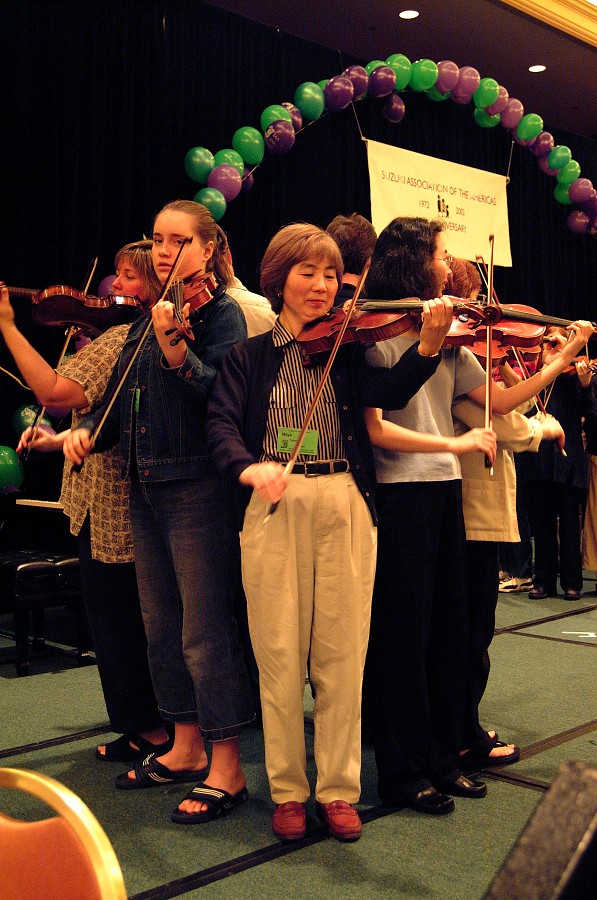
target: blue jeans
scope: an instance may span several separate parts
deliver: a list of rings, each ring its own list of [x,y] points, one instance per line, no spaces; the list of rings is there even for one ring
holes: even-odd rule
[[[237,736],[242,725],[253,720],[253,709],[249,684],[232,609],[239,552],[227,487],[215,475],[186,480],[140,484],[134,480],[131,487],[130,509],[139,593],[147,638],[149,664],[159,709],[164,719],[175,722],[197,722],[204,736],[211,740],[221,740]]]

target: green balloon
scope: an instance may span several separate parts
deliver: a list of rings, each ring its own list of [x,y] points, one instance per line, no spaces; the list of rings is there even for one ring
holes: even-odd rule
[[[215,165],[218,166],[224,164],[232,165],[239,173],[242,177],[244,174],[244,164],[242,156],[235,150],[228,148],[217,151],[214,157]]]
[[[473,114],[476,123],[482,127],[487,128],[493,127],[499,123],[501,119],[501,115],[499,114],[490,115],[483,109],[476,107]]]
[[[568,186],[580,177],[581,172],[581,168],[579,164],[576,160],[571,159],[566,165],[561,168],[556,177],[557,181],[562,184]]]
[[[499,93],[499,86],[497,81],[492,78],[482,78],[477,88],[473,94],[473,100],[476,107],[484,109],[489,106],[497,100]]]
[[[569,185],[567,184],[557,183],[554,189],[554,195],[556,200],[563,205],[567,205],[573,202],[569,196]]]
[[[364,68],[369,76],[377,67],[387,65],[384,61],[376,59],[369,62]]]
[[[324,111],[329,111],[325,99],[325,88],[328,83],[329,83],[330,79],[322,79],[317,83],[318,85],[321,89],[323,93],[324,103]]]
[[[0,446],[0,492],[5,492],[16,491],[22,484],[24,480],[24,472],[23,467],[14,449],[7,446]]]
[[[543,119],[537,114],[531,113],[523,116],[518,123],[516,132],[518,137],[522,140],[534,140],[543,130]]]
[[[32,426],[38,414],[38,408],[34,405],[23,405],[16,410],[12,418],[12,426],[15,434],[19,437],[26,428]],[[44,414],[38,423],[51,427],[53,422]]]
[[[323,112],[325,104],[324,95],[321,87],[313,82],[305,82],[297,87],[294,96],[294,103],[300,111],[305,119],[312,121],[320,117]]]
[[[185,169],[190,178],[200,183],[207,183],[208,178],[211,171],[215,165],[214,156],[206,147],[193,147],[187,153],[185,159]]]
[[[223,195],[218,189],[207,187],[201,190],[195,195],[194,200],[207,208],[216,222],[220,220],[226,211],[226,201]]]
[[[547,164],[550,169],[559,169],[565,166],[571,159],[571,151],[567,146],[561,145],[557,145],[550,152],[547,159]]]
[[[292,118],[289,111],[286,108],[279,104],[269,105],[262,113],[260,122],[262,130],[264,133],[272,122],[283,120],[292,123]]]
[[[260,164],[264,156],[264,139],[261,133],[257,129],[250,126],[245,126],[238,129],[233,135],[232,144],[234,151],[238,153],[244,162],[252,166]]]
[[[432,87],[437,80],[439,72],[437,64],[429,59],[421,59],[412,64],[410,80],[410,86],[413,90],[420,91],[426,91]]]
[[[393,54],[387,59],[385,64],[392,68],[396,76],[396,80],[395,91],[403,90],[410,82],[412,66],[410,60],[402,54]]]
[[[449,98],[452,92],[449,91],[442,93],[438,91],[437,87],[434,85],[425,92],[427,97],[432,101],[439,102],[445,100]]]

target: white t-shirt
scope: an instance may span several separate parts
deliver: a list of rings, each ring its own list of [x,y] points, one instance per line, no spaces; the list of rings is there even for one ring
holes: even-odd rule
[[[447,436],[454,436],[451,408],[455,399],[485,384],[485,372],[472,353],[465,347],[442,350],[442,360],[436,371],[402,410],[383,411],[383,418],[396,424],[418,432]],[[412,452],[402,453],[374,447],[377,480],[381,483],[441,481],[460,479],[461,475],[459,459],[450,452],[424,453]],[[377,344],[367,352],[367,361],[371,366],[392,367],[416,340],[411,337],[399,336]]]

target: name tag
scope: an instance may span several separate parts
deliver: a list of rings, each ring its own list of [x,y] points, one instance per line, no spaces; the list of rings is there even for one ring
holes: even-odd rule
[[[299,429],[279,427],[278,430],[276,450],[281,453],[288,452],[292,452],[300,433]],[[318,438],[318,430],[307,430],[300,447],[300,453],[312,456],[317,456]]]

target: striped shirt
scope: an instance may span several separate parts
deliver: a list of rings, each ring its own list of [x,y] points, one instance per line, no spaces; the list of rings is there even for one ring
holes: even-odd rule
[[[284,348],[284,358],[270,396],[266,428],[260,461],[275,461],[284,464],[290,459],[291,450],[284,452],[278,450],[279,429],[301,429],[326,363],[304,366],[299,343],[290,332],[285,329],[278,318],[273,329],[273,346]],[[336,398],[331,379],[327,378],[309,425],[309,431],[316,430],[318,434],[316,455],[300,453],[297,458],[298,462],[312,462],[321,460],[346,458],[340,427]]]

